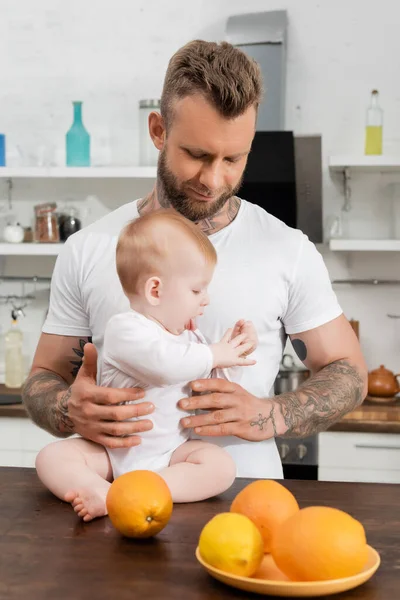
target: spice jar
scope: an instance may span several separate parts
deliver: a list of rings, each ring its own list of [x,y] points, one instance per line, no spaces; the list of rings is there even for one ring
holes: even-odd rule
[[[67,205],[61,212],[58,218],[59,228],[59,233],[61,241],[66,241],[69,236],[81,229],[81,222],[78,216],[78,212],[76,208],[71,205]]]
[[[58,222],[56,212],[56,203],[47,203],[38,205],[34,206],[35,214],[35,242],[44,243],[55,243],[60,241],[59,235]]]

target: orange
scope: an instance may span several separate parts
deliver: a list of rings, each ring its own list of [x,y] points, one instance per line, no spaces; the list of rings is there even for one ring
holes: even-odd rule
[[[263,541],[260,533],[254,524],[244,515],[230,513],[219,513],[210,520],[202,529],[199,540],[199,551],[204,561],[211,566],[226,572],[241,576],[251,576],[259,566],[263,557]]]
[[[250,518],[260,531],[263,538],[264,546],[264,552],[270,552],[272,537],[278,526],[291,516],[299,511],[298,503],[292,493],[285,487],[273,480],[257,480],[246,486],[235,498],[229,511],[242,514]]]
[[[139,470],[126,473],[114,480],[109,489],[106,500],[106,505],[110,519],[115,528],[125,536],[135,538],[147,538],[156,535],[167,525],[172,513],[173,504],[170,491],[164,479],[156,473],[145,470]]]
[[[276,565],[274,560],[271,554],[264,554],[261,564],[257,570],[252,576],[254,578],[267,580],[280,581],[288,581],[289,579]]]
[[[272,555],[277,565],[292,581],[311,581],[337,579],[351,576],[360,572],[367,561],[368,553],[365,532],[361,523],[343,511],[333,508],[316,506],[303,509],[284,522],[276,532],[274,538],[272,548]]]

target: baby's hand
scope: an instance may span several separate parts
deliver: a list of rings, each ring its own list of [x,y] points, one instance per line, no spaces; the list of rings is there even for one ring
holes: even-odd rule
[[[257,348],[258,344],[258,338],[254,324],[250,321],[245,321],[244,319],[240,319],[235,325],[233,329],[232,336],[233,339],[240,335],[244,335],[246,342],[252,344],[249,350],[243,354],[245,356],[251,354]]]
[[[237,366],[247,366],[254,365],[257,361],[245,358],[245,356],[250,350],[252,343],[250,342],[246,342],[246,334],[240,334],[233,337],[233,330],[229,329],[222,338],[220,342],[210,345],[214,357],[213,366],[221,368]]]

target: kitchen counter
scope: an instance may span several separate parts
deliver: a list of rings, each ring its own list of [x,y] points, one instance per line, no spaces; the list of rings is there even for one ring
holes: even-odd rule
[[[367,398],[361,406],[344,416],[343,419],[331,427],[328,431],[364,432],[367,433],[400,433],[400,399],[391,404],[381,404],[369,402]]]
[[[7,404],[0,404],[0,416],[13,416],[26,417],[28,416],[24,407],[21,403],[21,389],[19,388],[15,389],[7,388],[4,384],[0,384],[0,398],[6,399]],[[15,397],[15,404],[8,404]]]
[[[41,600],[53,598],[60,600],[83,600],[87,598],[129,600],[144,598],[171,600],[182,598],[189,600],[211,600],[248,598],[247,595],[214,580],[199,566],[194,554],[201,529],[210,518],[219,512],[227,511],[233,498],[250,480],[237,479],[231,489],[220,497],[199,503],[175,505],[170,524],[153,540],[134,541],[123,538],[113,527],[107,517],[85,524],[77,517],[70,506],[58,500],[42,487],[33,469],[15,468],[0,468],[0,501],[2,508],[0,516],[0,597],[9,600]],[[368,541],[381,555],[381,567],[370,581],[355,590],[340,595],[340,600],[390,600],[398,597],[398,581],[400,565],[400,547],[398,541],[399,524],[400,486],[377,484],[363,484],[302,481],[285,481],[284,485],[295,494],[301,507],[309,505],[329,505],[347,511],[364,524]]]

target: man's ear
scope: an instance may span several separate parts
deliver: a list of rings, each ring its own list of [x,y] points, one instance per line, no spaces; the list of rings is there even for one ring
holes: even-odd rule
[[[156,148],[161,151],[163,149],[166,137],[166,131],[164,121],[160,113],[156,112],[151,112],[149,116],[148,122],[149,126],[149,133]]]
[[[146,281],[145,288],[145,296],[150,305],[155,306],[159,306],[162,293],[162,280],[158,277],[151,277]]]

